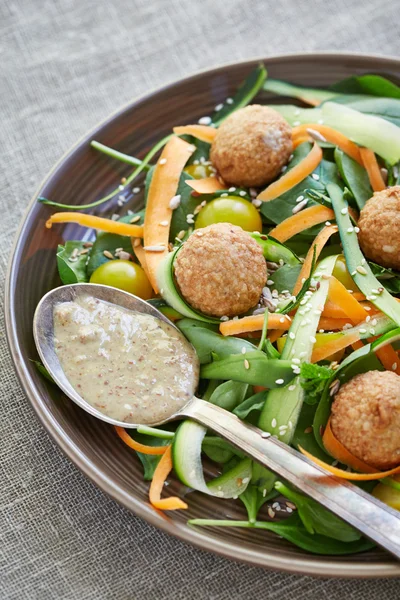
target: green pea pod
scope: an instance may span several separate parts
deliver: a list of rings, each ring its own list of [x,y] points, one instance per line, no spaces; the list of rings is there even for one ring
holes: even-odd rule
[[[254,232],[249,235],[262,247],[264,257],[269,261],[279,263],[280,259],[292,266],[300,264],[300,260],[295,253],[286,246],[270,236],[256,232]]]
[[[228,336],[223,336],[213,331],[214,327],[211,325],[203,323],[197,320],[187,318],[178,321],[177,326],[194,347],[198,355],[201,364],[205,364],[211,362],[213,352],[221,359],[234,354],[241,354],[243,349],[246,351],[253,351],[256,349],[254,345],[242,339]]]
[[[268,359],[264,352],[256,350],[245,354],[234,355],[218,360],[206,365],[201,368],[200,377],[206,379],[216,379],[240,381],[240,382],[272,388],[282,387],[291,381],[294,377],[294,375],[290,361],[278,359]]]

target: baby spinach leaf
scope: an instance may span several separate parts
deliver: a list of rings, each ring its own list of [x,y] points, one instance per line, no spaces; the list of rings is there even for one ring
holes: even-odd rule
[[[289,487],[280,481],[275,482],[275,489],[296,505],[297,509],[297,513],[301,519],[307,531],[311,534],[319,534],[344,542],[353,542],[360,539],[361,535],[358,531],[338,517],[326,509],[320,504],[314,500]]]
[[[201,200],[200,198],[192,195],[193,189],[184,182],[193,179],[193,177],[182,171],[179,182],[176,194],[181,196],[179,206],[173,211],[170,232],[170,241],[173,243],[177,235],[182,230],[186,231],[194,225],[188,225],[187,218],[187,214],[194,214],[195,208],[200,204]]]
[[[234,381],[226,381],[219,385],[214,391],[209,399],[209,402],[229,411],[233,411],[236,407],[242,403],[246,396],[248,389],[248,384]]]
[[[245,400],[240,404],[234,408],[232,412],[242,420],[247,420],[250,414],[258,412],[257,413],[256,417],[262,409],[265,403],[266,399],[267,391],[261,391],[251,396]]]
[[[294,187],[277,198],[268,202],[264,202],[261,207],[261,213],[268,219],[277,225],[289,217],[293,216],[293,209],[297,205],[296,200],[302,196],[306,198],[306,190],[313,190],[325,192],[326,184],[333,181],[339,185],[341,185],[335,164],[323,159],[312,175],[308,176]],[[294,151],[292,160],[288,163],[288,170],[290,170],[302,161],[309,153],[312,147],[310,143],[306,142],[297,147]],[[319,228],[312,227],[309,231],[303,232],[303,236],[314,237]],[[307,205],[307,207],[317,204],[316,200],[310,199]]]
[[[312,426],[315,415],[317,404],[312,405],[304,403],[302,407],[292,440],[292,444],[296,449],[300,446],[312,454],[312,455],[329,464],[333,461],[332,457],[321,448],[315,438]]]
[[[297,280],[299,274],[302,266],[300,262],[294,266],[288,264],[284,265],[275,271],[269,274],[269,279],[274,282],[272,287],[280,293],[284,290],[289,290],[290,294],[291,293]]]
[[[255,522],[257,518],[258,513],[262,506],[272,498],[277,496],[278,494],[276,490],[272,490],[269,494],[264,495],[255,485],[249,485],[246,489],[239,497],[241,501],[242,501],[246,508],[249,522]]]
[[[206,436],[203,440],[202,446],[202,450],[209,458],[215,462],[225,464],[229,461],[235,456],[239,457],[243,459],[246,456],[243,453],[236,449],[223,439],[219,437],[215,436]]]
[[[335,149],[335,159],[341,176],[346,185],[350,190],[353,195],[359,210],[363,208],[367,200],[372,197],[373,193],[366,170],[348,155],[338,148]]]
[[[356,541],[344,542],[318,534],[310,534],[306,529],[297,513],[293,513],[289,518],[282,521],[257,521],[253,523],[245,521],[202,519],[193,519],[188,521],[188,524],[196,526],[227,527],[236,527],[261,529],[272,531],[287,540],[299,547],[315,554],[328,555],[343,555],[352,554],[365,551],[375,547],[374,543],[362,537]]]
[[[161,458],[161,455],[150,455],[137,452],[136,453],[142,464],[144,471],[144,480],[152,480],[156,468]],[[140,434],[134,430],[130,429],[125,431],[136,441],[142,444],[150,446],[165,446],[170,444],[171,440],[158,437]]]
[[[181,136],[187,141],[196,147],[196,149],[190,157],[186,165],[190,165],[197,161],[205,160],[208,161],[210,152],[211,145],[208,143],[197,139],[191,136]]]
[[[375,276],[386,290],[393,294],[400,294],[400,273],[391,269],[390,269],[369,261],[369,265],[372,271]]]
[[[63,284],[85,283],[89,281],[87,270],[88,253],[80,254],[80,253],[85,247],[83,241],[66,241],[65,246],[59,245],[57,249],[57,265],[60,278]]]
[[[334,84],[330,88],[331,90],[336,92],[348,94],[365,94],[375,96],[400,99],[400,87],[384,77],[372,74],[365,74],[367,75],[356,76],[352,76]]]
[[[121,248],[126,252],[133,254],[131,239],[130,237],[106,232],[98,232],[97,236],[92,248],[87,266],[87,274],[89,278],[96,269],[102,264],[112,260],[104,255],[104,251],[107,251],[114,255],[116,249]],[[120,221],[129,223],[135,216],[140,216],[140,220],[135,223],[139,225],[143,224],[144,211],[140,211],[134,215],[127,215],[120,218]]]
[[[212,122],[217,126],[233,112],[249,104],[263,86],[267,76],[265,65],[261,64],[254,69],[240,86],[231,101],[227,100],[224,102],[222,108],[214,113],[212,117]]]

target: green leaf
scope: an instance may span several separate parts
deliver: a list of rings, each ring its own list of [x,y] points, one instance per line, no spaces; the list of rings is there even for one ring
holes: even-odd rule
[[[326,184],[333,181],[340,185],[340,181],[338,178],[337,168],[335,164],[323,159],[314,172],[318,179],[314,179],[311,174],[298,184],[277,198],[268,202],[264,202],[261,207],[261,213],[268,219],[277,225],[293,215],[293,210],[297,205],[296,200],[302,196],[306,199],[306,190],[316,190],[324,193],[326,188]],[[288,163],[288,170],[290,170],[302,161],[309,153],[312,147],[311,143],[305,142],[297,147],[294,151],[292,160]],[[321,226],[317,226],[310,229],[302,234],[314,238]],[[306,206],[309,207],[318,203],[311,198]]]
[[[31,361],[35,366],[39,373],[49,381],[54,384],[55,384],[55,382],[50,374],[43,364],[39,361],[30,359],[30,363]]]
[[[216,126],[220,125],[222,121],[226,119],[230,114],[238,109],[248,105],[262,88],[267,76],[265,65],[261,64],[254,69],[240,86],[230,102],[224,101],[222,108],[218,111],[216,111],[212,117],[212,121]]]
[[[170,232],[170,240],[173,244],[178,233],[183,230],[188,231],[189,227],[193,228],[193,224],[191,227],[187,222],[187,214],[194,214],[195,209],[201,202],[200,198],[192,195],[193,189],[184,182],[187,180],[191,180],[194,178],[184,172],[180,175],[180,178],[176,194],[181,196],[180,205],[173,211]]]
[[[248,389],[248,384],[235,381],[226,381],[219,385],[214,391],[209,399],[209,402],[229,411],[233,411],[236,407],[242,403],[246,396]]]
[[[261,391],[251,396],[245,400],[240,404],[234,408],[232,412],[242,420],[247,420],[250,414],[256,411],[258,417],[266,401],[267,391]]]
[[[268,78],[263,87],[264,90],[281,96],[285,96],[299,99],[305,102],[318,100],[317,101],[321,102],[335,98],[337,94],[329,90],[309,88],[295,85],[282,81]]]
[[[370,261],[368,262],[372,272],[386,290],[391,293],[396,295],[400,294],[400,273],[377,264]]]
[[[244,339],[228,336],[223,336],[213,331],[214,326],[207,327],[204,323],[193,319],[186,318],[177,322],[177,326],[194,347],[200,360],[200,365],[211,362],[213,353],[217,354],[220,359],[235,354],[242,354],[243,347],[247,351],[253,352],[256,349],[254,345]]]
[[[268,277],[273,283],[272,287],[280,293],[284,290],[289,290],[290,294],[293,289],[298,277],[301,270],[302,265],[300,262],[298,265],[292,266],[288,264],[284,265],[275,271],[269,274]]]
[[[354,160],[337,147],[335,153],[335,158],[340,174],[346,185],[350,190],[354,197],[359,211],[363,208],[368,199],[372,197],[373,193],[366,170]]]
[[[349,107],[362,113],[365,114],[382,118],[392,123],[397,126],[400,126],[400,100],[392,98],[362,98],[353,99],[350,97],[347,99],[344,98],[340,103],[345,104]],[[337,102],[337,98],[333,101]]]
[[[144,480],[152,480],[156,468],[161,458],[161,455],[150,455],[136,452],[142,464],[145,473],[143,474]],[[171,440],[147,435],[140,434],[136,431],[129,429],[127,432],[134,440],[142,444],[150,446],[165,446],[171,444]]]
[[[242,460],[246,456],[238,450],[231,446],[228,442],[221,438],[216,436],[207,436],[203,439],[202,446],[202,451],[213,461],[218,463],[225,464],[229,461],[235,456],[242,458]]]
[[[352,554],[365,551],[375,547],[374,543],[364,538],[354,541],[348,542],[344,542],[337,540],[318,534],[310,534],[305,528],[298,514],[294,513],[287,519],[283,521],[257,521],[253,523],[246,521],[220,520],[206,519],[193,519],[188,521],[188,524],[195,526],[226,527],[236,527],[262,529],[271,531],[291,542],[295,545],[314,554],[329,555],[341,555]]]
[[[345,79],[332,85],[329,89],[335,92],[349,94],[365,94],[375,96],[381,96],[389,98],[395,98],[400,99],[400,87],[390,81],[386,78],[378,75],[366,74],[367,75],[353,76]]]
[[[323,450],[315,438],[312,426],[314,421],[315,415],[317,408],[317,404],[312,405],[305,403],[302,407],[292,440],[293,447],[297,448],[300,446],[317,458],[329,464],[333,462],[332,457]]]
[[[344,542],[353,542],[360,539],[361,535],[358,531],[338,517],[326,509],[314,500],[296,491],[279,481],[275,482],[275,489],[296,505],[298,514],[308,532],[312,534],[316,533],[322,535]]]
[[[300,382],[302,387],[306,392],[304,400],[308,405],[313,405],[319,402],[326,385],[326,381],[330,379],[334,373],[334,370],[327,367],[308,363],[303,363],[301,367],[301,377]]]
[[[63,284],[85,283],[89,281],[87,270],[88,253],[83,254],[79,254],[85,247],[83,241],[66,241],[65,246],[59,245],[57,249],[57,265],[60,278]]]
[[[117,248],[121,248],[126,252],[133,254],[131,238],[127,236],[122,236],[117,234],[99,231],[92,248],[87,266],[87,274],[89,278],[96,269],[101,265],[111,260],[113,260],[104,255],[104,251],[109,251],[113,256]],[[127,215],[120,218],[120,221],[125,222],[130,222],[134,216],[140,216],[140,220],[135,223],[139,225],[143,224],[144,211],[140,211],[134,215]]]

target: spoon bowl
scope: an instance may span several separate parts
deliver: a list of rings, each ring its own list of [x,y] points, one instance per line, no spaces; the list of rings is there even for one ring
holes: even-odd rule
[[[267,433],[242,421],[230,412],[203,400],[194,397],[177,412],[173,412],[160,422],[151,425],[161,425],[175,419],[190,418],[212,430],[253,459],[289,482],[356,528],[365,535],[400,559],[400,513],[389,507],[349,482],[336,477],[310,461],[298,452]],[[72,386],[63,371],[54,346],[54,307],[61,302],[73,301],[80,295],[88,295],[138,313],[148,314],[171,325],[170,321],[162,313],[145,301],[124,291],[98,284],[71,284],[54,289],[46,294],[39,303],[35,312],[33,328],[35,342],[41,359],[57,385],[78,405],[93,416],[116,426],[127,428],[138,428],[141,424],[120,422],[101,413],[82,398]],[[173,327],[184,337],[175,326]]]

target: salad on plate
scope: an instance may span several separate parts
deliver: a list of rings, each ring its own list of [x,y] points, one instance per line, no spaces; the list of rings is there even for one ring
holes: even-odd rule
[[[231,98],[221,98],[212,115],[201,116],[196,124],[179,124],[143,158],[132,157],[93,139],[91,146],[111,159],[132,165],[133,169],[110,193],[90,204],[80,206],[59,204],[56,198],[38,198],[43,203],[58,210],[48,217],[47,228],[72,221],[92,232],[83,239],[69,240],[58,247],[55,258],[62,283],[98,283],[125,290],[153,304],[176,325],[195,349],[200,366],[198,396],[227,410],[295,448],[338,477],[350,480],[397,510],[400,506],[400,387],[400,87],[378,75],[353,76],[326,89],[311,89],[268,78],[264,65],[257,66]],[[109,435],[116,435],[139,456],[149,488],[149,502],[158,510],[186,510],[192,490],[214,496],[217,503],[232,498],[244,507],[242,520],[197,519],[189,521],[193,526],[257,528],[268,530],[315,554],[350,554],[370,549],[373,544],[349,525],[198,423],[187,420],[160,428],[147,425],[134,430],[117,427]],[[186,487],[185,498],[170,497],[162,491],[171,470]],[[144,209],[131,211],[140,196]],[[106,207],[101,216],[92,213],[99,207]]]

